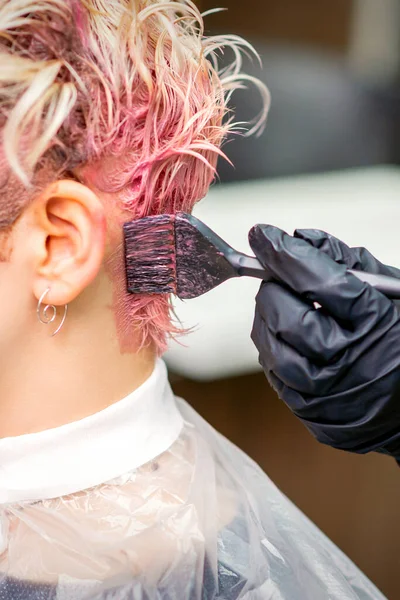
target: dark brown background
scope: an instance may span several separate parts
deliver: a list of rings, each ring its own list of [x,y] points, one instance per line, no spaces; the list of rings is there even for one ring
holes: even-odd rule
[[[349,36],[353,6],[352,0],[202,0],[195,3],[203,10],[219,7],[225,7],[229,9],[220,14],[207,17],[206,25],[230,33],[238,33],[245,36],[259,36],[272,40],[299,42],[312,45],[316,45],[322,48],[343,51],[347,48]]]
[[[354,456],[319,445],[275,396],[262,374],[203,384],[181,380],[175,381],[175,392],[189,401],[209,422],[257,461],[279,487],[370,577],[391,600],[400,599],[400,469],[393,460],[379,455]],[[201,0],[197,3],[204,10],[218,6],[228,7],[228,12],[207,18],[206,25],[211,29],[274,41],[305,44],[322,50],[333,50],[345,55],[349,42],[353,4],[351,0]]]

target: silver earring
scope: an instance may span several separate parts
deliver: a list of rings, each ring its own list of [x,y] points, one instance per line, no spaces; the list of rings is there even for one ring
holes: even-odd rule
[[[54,322],[57,316],[57,309],[54,305],[48,304],[43,307],[43,301],[46,295],[50,292],[50,288],[47,288],[43,293],[40,298],[38,302],[37,309],[37,315],[39,322],[43,324],[48,325]],[[62,328],[65,322],[67,314],[68,305],[64,305],[64,314],[60,324],[54,332],[51,337],[57,335]]]

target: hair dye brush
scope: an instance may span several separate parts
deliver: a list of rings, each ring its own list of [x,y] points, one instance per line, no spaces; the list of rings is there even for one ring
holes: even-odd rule
[[[187,213],[178,213],[174,215],[157,215],[130,222],[124,224],[124,232],[127,288],[129,293],[152,294],[163,294],[172,293],[183,299],[191,299],[202,295],[229,279],[235,277],[248,276],[266,280],[271,279],[271,274],[266,271],[257,258],[246,255],[235,250],[199,219]],[[348,271],[363,281],[368,283],[392,299],[400,299],[400,279],[358,271]]]

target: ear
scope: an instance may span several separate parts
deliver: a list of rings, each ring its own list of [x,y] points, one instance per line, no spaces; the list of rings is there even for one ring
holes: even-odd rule
[[[57,306],[70,303],[95,279],[103,263],[106,235],[106,222],[104,208],[98,197],[87,186],[72,180],[60,180],[47,187],[33,203],[30,208],[34,231],[32,248],[34,264],[33,293],[38,300],[46,289],[50,288],[46,301]]]

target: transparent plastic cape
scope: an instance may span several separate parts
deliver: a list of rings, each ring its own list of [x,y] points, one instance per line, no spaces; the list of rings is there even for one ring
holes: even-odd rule
[[[283,495],[253,461],[219,434],[182,400],[176,400],[186,423],[177,441],[158,458],[116,480],[72,495],[49,500],[0,507],[0,600],[209,600],[213,599],[280,600],[378,600],[384,597],[345,555],[335,546]]]

